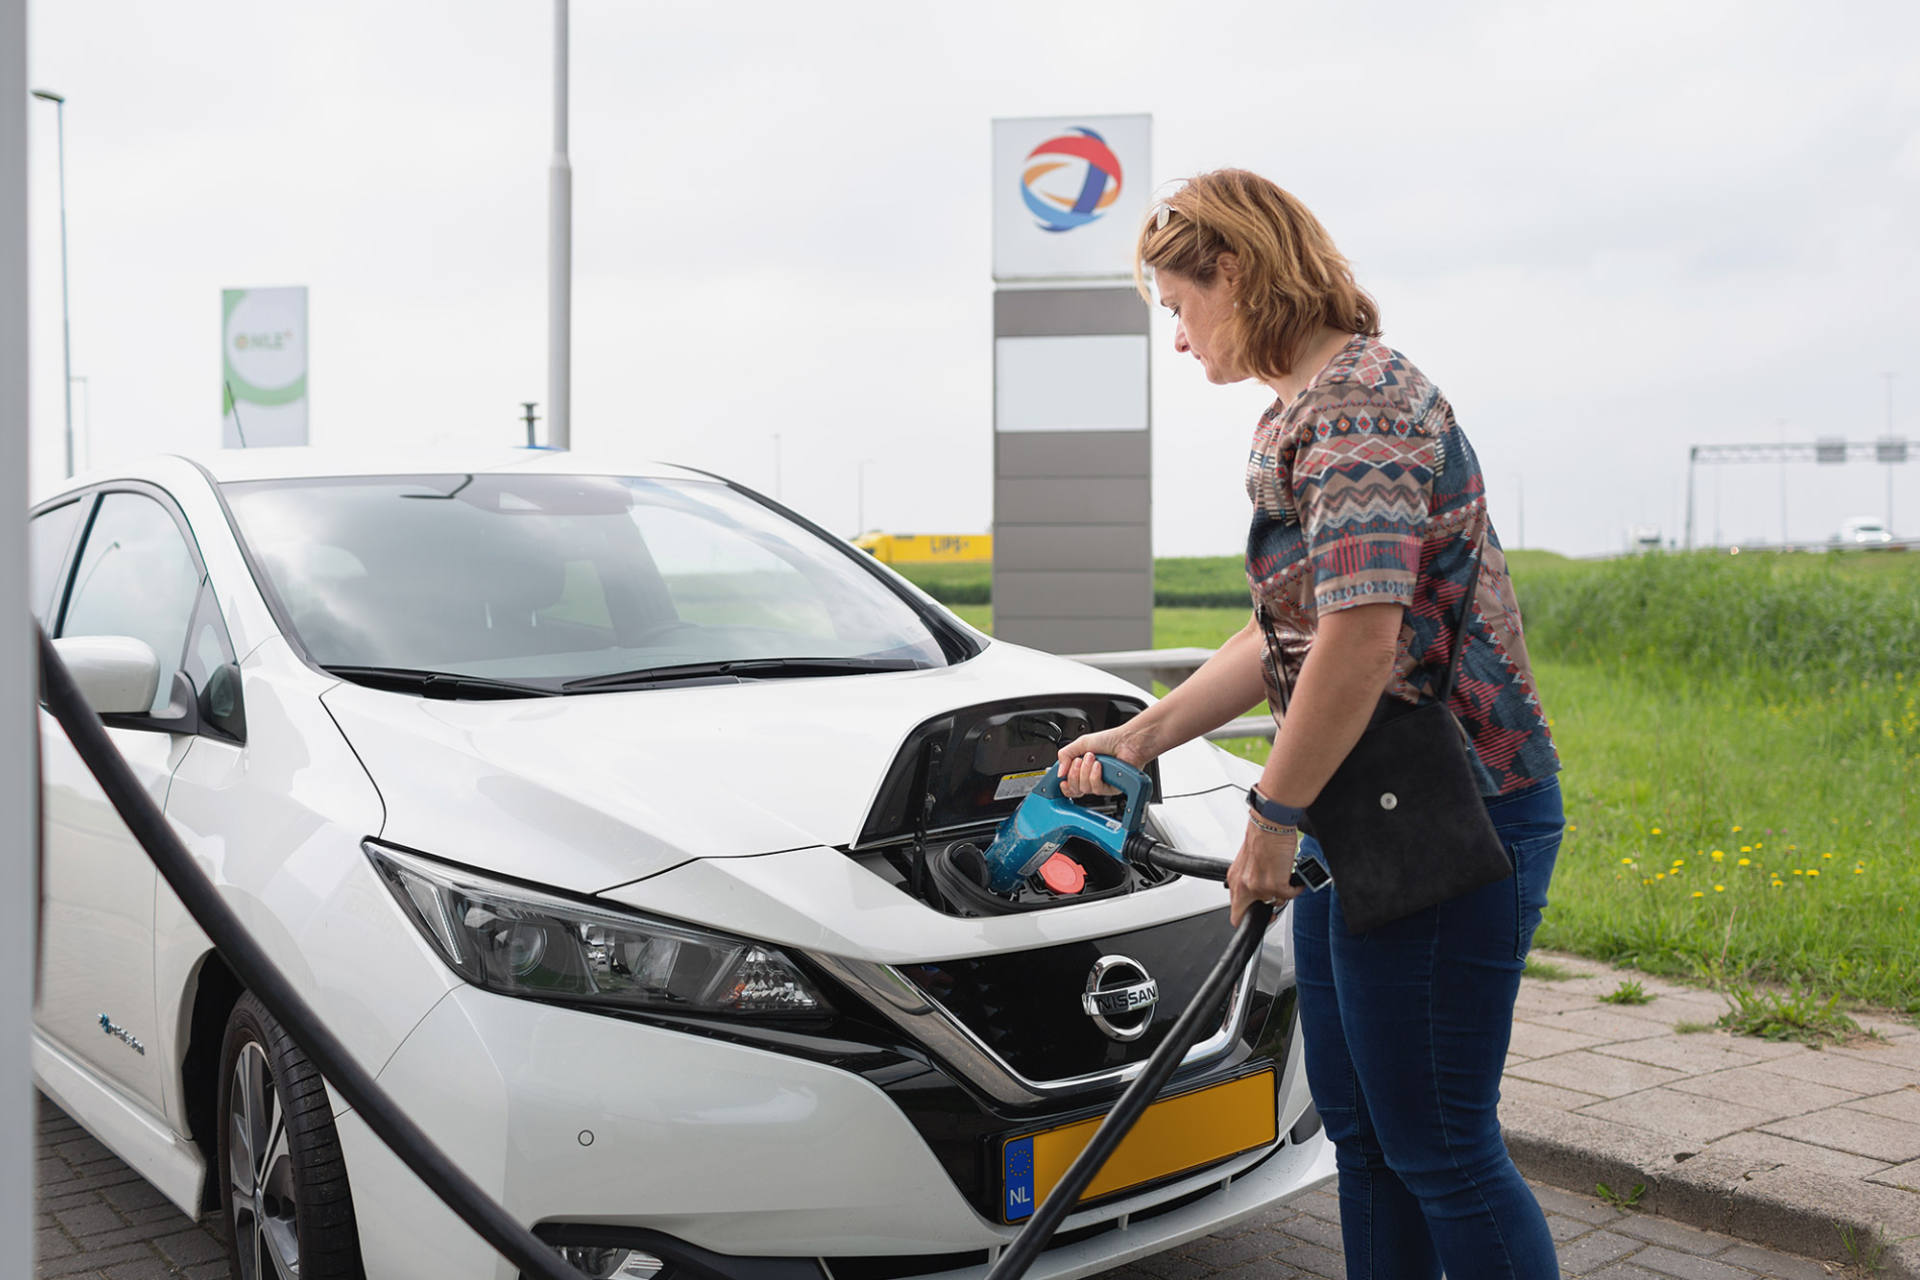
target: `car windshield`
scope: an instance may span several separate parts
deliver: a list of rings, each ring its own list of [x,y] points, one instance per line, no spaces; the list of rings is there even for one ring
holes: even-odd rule
[[[939,666],[949,661],[926,615],[831,542],[720,482],[619,477],[478,474],[389,476],[237,482],[224,485],[242,540],[271,583],[296,638],[321,667],[395,668],[558,685],[587,678],[738,661],[777,671],[783,658],[816,660],[798,675],[873,667]]]

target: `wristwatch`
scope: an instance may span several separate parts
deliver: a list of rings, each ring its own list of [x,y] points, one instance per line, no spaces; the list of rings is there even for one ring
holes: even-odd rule
[[[1247,804],[1256,815],[1270,823],[1286,827],[1299,827],[1306,814],[1306,810],[1271,800],[1262,795],[1256,787],[1249,787],[1247,794]]]

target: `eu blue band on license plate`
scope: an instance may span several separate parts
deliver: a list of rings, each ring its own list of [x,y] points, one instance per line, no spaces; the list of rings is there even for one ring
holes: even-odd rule
[[[1021,1220],[1031,1215],[1036,1205],[1034,1194],[1034,1170],[1033,1136],[1010,1140],[1004,1148],[1003,1161],[1005,1174],[1004,1215],[1008,1222]]]
[[[1277,1139],[1277,1106],[1274,1071],[1270,1068],[1224,1082],[1159,1100],[1149,1107],[1088,1186],[1081,1200],[1094,1199],[1199,1168],[1270,1144]],[[1002,1145],[1003,1217],[1009,1223],[1025,1220],[1060,1182],[1070,1165],[1091,1140],[1105,1116],[1098,1116],[1006,1139]]]

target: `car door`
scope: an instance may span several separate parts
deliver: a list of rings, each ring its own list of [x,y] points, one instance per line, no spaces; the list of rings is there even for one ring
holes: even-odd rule
[[[42,967],[36,1022],[44,1034],[89,1069],[156,1113],[161,1110],[164,1063],[149,1048],[157,1043],[152,940],[157,873],[53,718],[41,712],[45,853]],[[153,712],[166,709],[173,679],[186,657],[188,635],[205,574],[183,518],[158,490],[110,488],[87,499],[80,540],[46,607],[56,636],[116,635],[138,637],[154,649],[161,671]],[[155,728],[112,727],[109,734],[150,796],[164,806],[169,778],[194,739]],[[48,526],[46,541],[57,539],[57,527]],[[41,512],[31,530],[56,511]]]

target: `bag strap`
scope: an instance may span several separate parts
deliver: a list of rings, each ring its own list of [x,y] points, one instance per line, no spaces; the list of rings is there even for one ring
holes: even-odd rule
[[[1449,662],[1444,682],[1437,699],[1444,706],[1450,701],[1464,648],[1464,643],[1476,594],[1484,547],[1477,547],[1458,618],[1453,631]],[[1256,604],[1255,613],[1266,641],[1264,654],[1273,687],[1279,692],[1281,715],[1286,713],[1291,699],[1291,681],[1277,656],[1278,640],[1264,604]]]
[[[1449,703],[1464,650],[1464,642],[1475,599],[1482,562],[1483,547],[1476,549],[1475,557],[1461,605],[1460,616],[1454,630],[1448,670],[1438,701],[1443,705]]]

